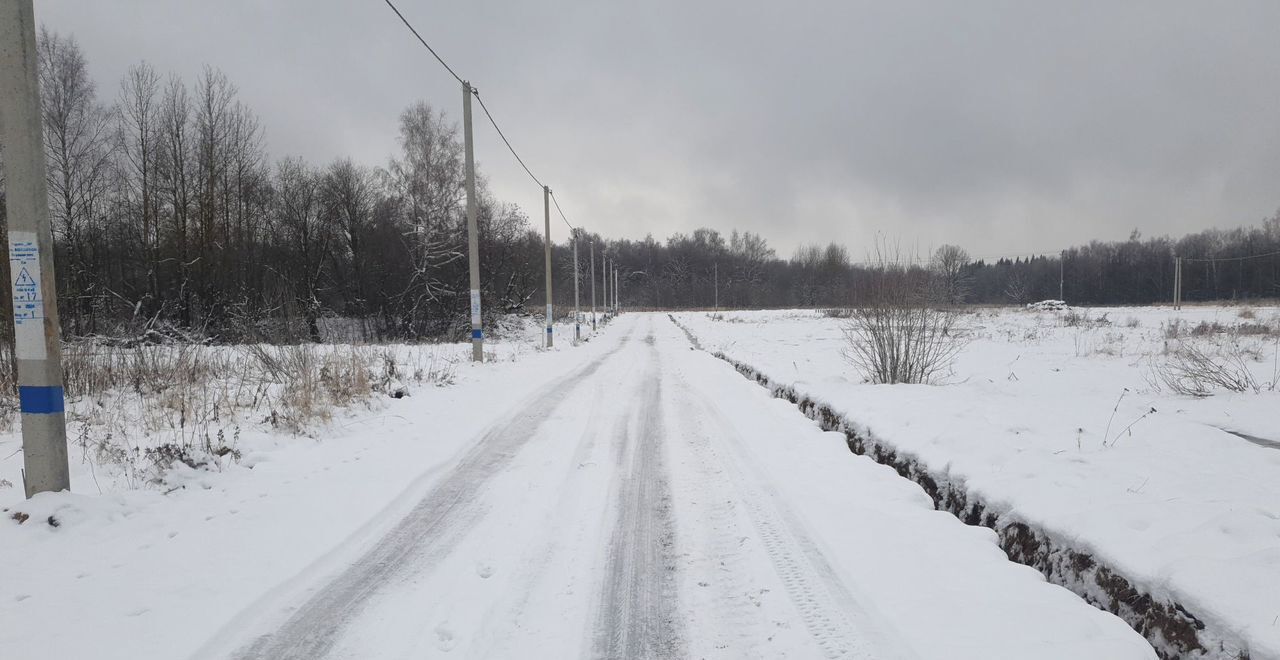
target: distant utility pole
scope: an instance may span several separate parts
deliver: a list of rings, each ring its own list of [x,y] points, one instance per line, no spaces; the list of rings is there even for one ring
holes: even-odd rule
[[[1064,288],[1065,276],[1065,250],[1060,255],[1060,283],[1059,300],[1065,302]]]
[[[53,243],[49,218],[40,98],[38,86],[35,24],[32,0],[0,0],[0,143],[4,143],[7,175],[7,212],[15,338],[24,461],[24,487],[27,498],[39,492],[70,490],[62,380],[60,333],[53,256]]]
[[[550,232],[550,217],[549,213],[550,199],[550,188],[544,185],[544,220],[545,232],[544,236],[546,305],[546,321],[545,346],[550,349],[553,345],[553,302],[552,279],[552,252]]]
[[[610,311],[609,262],[606,256],[602,253],[602,269],[603,305],[604,313],[607,317]]]
[[[713,271],[714,293],[714,311],[718,312],[719,307],[718,304],[718,262],[713,262]]]
[[[590,273],[589,273],[591,284],[591,320],[593,333],[597,331],[596,308],[596,290],[594,250],[594,239],[590,245]]]
[[[483,362],[483,336],[480,289],[477,216],[475,185],[471,100],[474,89],[466,80],[462,84],[464,98],[463,105],[464,124],[466,209],[467,214],[470,308],[472,335],[473,361]]]
[[[1181,310],[1182,292],[1182,257],[1175,255],[1174,286],[1174,310]]]
[[[579,293],[579,272],[578,249],[578,232],[575,228],[572,232],[572,236],[574,275],[573,281],[574,285],[574,340],[575,344],[581,341],[581,336],[580,323],[581,319]]]
[[[619,272],[620,268],[615,264],[613,272],[614,300],[614,304],[615,314],[620,313],[621,309],[620,303],[618,281]]]

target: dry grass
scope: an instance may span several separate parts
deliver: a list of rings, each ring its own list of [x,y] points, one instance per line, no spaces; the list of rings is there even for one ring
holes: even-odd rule
[[[1175,319],[1164,326],[1164,338],[1171,340],[1180,339],[1188,337],[1200,338],[1211,337],[1220,335],[1243,336],[1274,337],[1280,336],[1280,319],[1273,319],[1269,322],[1255,321],[1249,321],[1238,323],[1234,325],[1225,324],[1218,321],[1201,321],[1197,324],[1193,325],[1184,322],[1180,319]]]
[[[1063,326],[1068,327],[1097,328],[1110,326],[1109,313],[1103,313],[1098,316],[1093,318],[1089,318],[1086,313],[1071,309],[1062,315],[1061,319]]]
[[[1261,358],[1261,352],[1244,344],[1236,338],[1204,341],[1181,340],[1166,350],[1165,354],[1152,362],[1147,379],[1156,390],[1168,390],[1177,394],[1204,397],[1219,391],[1259,393],[1265,389],[1274,390],[1276,386],[1275,376],[1270,383],[1260,384],[1248,364]]]
[[[441,356],[441,347],[426,346],[413,348],[346,345],[289,345],[205,346],[190,344],[124,346],[86,341],[66,344],[63,354],[64,381],[68,402],[69,432],[83,459],[91,465],[115,464],[130,486],[160,480],[168,469],[180,463],[193,468],[217,468],[240,457],[238,443],[242,426],[261,425],[303,435],[324,427],[338,411],[359,405],[372,405],[377,396],[403,397],[409,392],[406,383],[448,385],[453,379],[454,362]],[[11,426],[18,415],[12,370],[2,369],[0,408],[5,423]]]

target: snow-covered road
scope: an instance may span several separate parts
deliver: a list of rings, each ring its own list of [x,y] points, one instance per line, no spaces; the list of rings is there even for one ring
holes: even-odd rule
[[[824,433],[792,407],[743,379],[724,363],[690,347],[685,335],[662,315],[623,316],[600,341],[610,344],[545,387],[483,433],[454,462],[428,470],[396,507],[394,523],[356,535],[285,587],[277,588],[211,638],[199,657],[247,659],[322,658],[572,658],[1153,658],[1151,647],[1127,626],[1005,558],[989,530],[967,526],[934,509],[922,490],[884,467],[847,452],[842,435]]]

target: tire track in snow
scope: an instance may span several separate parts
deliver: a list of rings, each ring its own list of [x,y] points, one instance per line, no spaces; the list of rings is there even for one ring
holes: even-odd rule
[[[426,493],[410,512],[356,561],[306,599],[276,630],[261,636],[231,656],[237,660],[311,660],[327,657],[347,628],[381,587],[410,573],[429,569],[446,556],[482,512],[478,496],[492,477],[504,469],[557,405],[564,401],[579,384],[598,370],[602,363],[625,346],[630,338],[624,336],[612,350],[557,380],[507,420],[493,427],[463,456],[456,467]]]
[[[704,429],[703,435],[713,444],[707,449],[722,462],[725,476],[736,488],[743,506],[778,577],[806,628],[826,658],[862,658],[879,660],[906,655],[901,651],[886,654],[888,645],[866,609],[858,603],[795,517],[777,498],[760,487],[762,475],[726,445],[739,435],[731,423],[707,396],[689,387],[676,397],[681,403],[681,422],[691,427]],[[726,451],[715,451],[716,444],[726,447]],[[712,428],[706,430],[704,422],[708,422]]]
[[[684,642],[681,622],[678,616],[678,589],[675,577],[674,537],[675,533],[670,487],[664,462],[662,392],[657,349],[650,351],[653,365],[643,372],[640,399],[633,415],[621,420],[615,437],[619,442],[615,463],[620,477],[615,496],[617,503],[616,526],[609,546],[605,582],[592,645],[592,656],[599,658],[674,658],[683,656]],[[650,335],[644,340],[652,346],[655,339]]]
[[[684,440],[678,445],[684,468],[691,474],[678,479],[677,498],[683,510],[679,516],[684,578],[681,585],[691,592],[683,604],[687,618],[698,622],[698,637],[690,642],[690,654],[701,657],[766,658],[779,656],[773,644],[776,635],[790,628],[769,608],[764,608],[769,588],[761,585],[752,538],[753,526],[739,502],[740,495],[726,472],[723,462],[705,433],[691,432],[695,425],[683,425],[684,432],[676,434]]]
[[[627,402],[639,391],[627,380],[620,389],[594,388],[585,423],[569,462],[565,463],[558,497],[554,506],[546,510],[542,520],[543,529],[529,560],[512,584],[514,594],[506,602],[494,607],[486,620],[493,622],[478,634],[485,640],[469,657],[488,658],[518,657],[529,648],[538,648],[547,656],[570,652],[548,650],[538,635],[546,632],[541,618],[548,609],[555,611],[575,606],[565,600],[574,600],[581,586],[584,602],[594,597],[593,560],[608,531],[604,518],[610,504],[607,500],[609,473],[613,449],[601,445],[614,436],[611,420],[619,413],[618,397]],[[607,369],[631,373],[636,365],[629,361],[617,365],[618,353]],[[598,521],[598,525],[591,524],[588,519]]]

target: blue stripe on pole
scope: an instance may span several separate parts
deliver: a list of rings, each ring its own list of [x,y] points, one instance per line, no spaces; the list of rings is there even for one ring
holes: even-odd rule
[[[62,386],[19,386],[20,408],[21,412],[25,414],[55,414],[64,412],[64,392]]]
[[[547,334],[552,334],[553,330],[552,327],[547,327],[546,330]]]
[[[480,329],[473,329],[471,335],[473,339],[483,339],[483,331]]]

